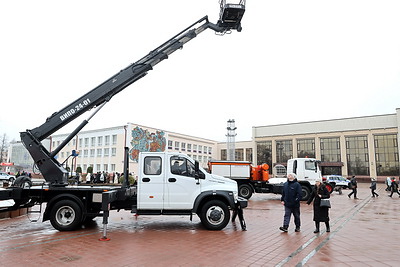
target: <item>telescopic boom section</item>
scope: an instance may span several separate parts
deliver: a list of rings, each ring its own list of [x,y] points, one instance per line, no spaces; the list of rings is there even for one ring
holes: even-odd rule
[[[21,139],[27,149],[47,182],[54,185],[67,185],[68,173],[58,161],[54,157],[88,122],[88,120],[83,121],[73,133],[68,136],[64,142],[51,153],[41,144],[41,141],[84,113],[107,102],[116,94],[146,75],[148,71],[153,69],[154,66],[182,47],[186,43],[208,28],[218,33],[223,33],[234,29],[241,30],[240,21],[243,15],[244,10],[244,6],[238,5],[236,15],[237,19],[235,23],[234,12],[231,7],[227,19],[230,19],[225,24],[223,16],[224,12],[221,12],[220,19],[217,24],[210,23],[207,16],[200,19],[152,51],[146,56],[124,69],[81,97],[57,112],[53,114],[39,127],[20,133]]]

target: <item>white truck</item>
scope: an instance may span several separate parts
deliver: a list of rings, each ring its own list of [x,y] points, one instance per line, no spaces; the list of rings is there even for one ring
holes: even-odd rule
[[[153,152],[141,152],[139,156],[139,174],[137,188],[137,205],[132,210],[140,215],[169,215],[188,215],[197,214],[205,228],[212,230],[219,230],[224,228],[230,220],[230,209],[241,212],[241,210],[247,206],[247,200],[238,197],[237,184],[235,181],[221,176],[210,174],[200,167],[198,163],[186,155],[181,153]],[[242,227],[244,227],[244,220],[241,219]]]
[[[206,229],[219,230],[226,226],[230,218],[230,209],[238,216],[243,230],[246,228],[242,209],[247,206],[247,200],[238,198],[236,182],[214,175],[208,174],[194,161],[185,155],[164,153],[143,153],[140,157],[140,178],[137,185],[130,185],[128,177],[129,169],[128,148],[125,148],[124,175],[125,179],[123,185],[72,185],[68,183],[69,173],[63,163],[58,162],[57,155],[88,123],[91,118],[115,95],[145,76],[159,63],[166,59],[176,51],[182,49],[184,45],[204,31],[209,29],[220,35],[242,30],[241,22],[245,9],[245,1],[241,0],[239,4],[228,4],[224,0],[220,2],[220,18],[216,24],[209,22],[207,15],[198,20],[134,63],[123,69],[104,82],[58,111],[53,113],[41,126],[20,133],[22,143],[31,155],[35,165],[45,179],[43,186],[33,186],[30,178],[26,176],[19,176],[10,187],[0,191],[0,200],[14,200],[14,205],[0,210],[12,210],[37,206],[45,206],[43,221],[50,220],[53,227],[61,231],[77,230],[82,224],[98,216],[103,216],[103,239],[106,239],[109,210],[129,210],[138,214],[171,215],[187,215],[198,214]],[[42,141],[84,113],[93,109],[92,114],[67,136],[64,141],[51,151],[47,150]],[[27,112],[32,112],[28,107]]]
[[[281,194],[283,183],[288,179],[284,178],[269,178],[269,166],[264,166],[268,164],[252,167],[250,162],[242,161],[217,161],[213,160],[209,162],[209,167],[210,173],[224,176],[236,181],[238,184],[239,197],[240,196],[249,200],[253,193],[270,193]],[[312,188],[317,178],[321,178],[321,173],[318,160],[311,158],[293,158],[295,159],[288,159],[286,171],[287,173],[296,173],[298,182],[301,184],[303,193],[302,200],[306,200],[309,198]]]

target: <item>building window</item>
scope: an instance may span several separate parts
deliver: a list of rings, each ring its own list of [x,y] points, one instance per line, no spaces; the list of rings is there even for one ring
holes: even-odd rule
[[[116,156],[116,148],[111,148],[111,156]]]
[[[115,172],[116,168],[116,165],[115,164],[111,164],[111,170],[109,171],[114,172]]]
[[[272,141],[258,141],[260,142],[256,142],[257,151],[256,149],[257,155],[257,165],[263,165],[261,164],[266,163],[270,166],[274,166],[272,164]]]
[[[346,154],[348,171],[348,175],[370,175],[369,167],[369,163],[368,144],[367,136],[356,136],[354,137],[345,137],[346,143]]]
[[[102,149],[97,149],[97,157],[101,157],[102,155]]]
[[[315,139],[301,139],[297,140],[297,157],[302,158],[315,158]]]
[[[105,146],[109,146],[110,144],[110,136],[105,136]]]
[[[227,150],[225,149],[221,149],[221,160],[227,160]]]
[[[84,152],[83,155],[84,157],[88,157],[88,150],[85,149],[83,152]]]
[[[276,153],[277,163],[285,163],[291,158],[292,158],[293,149],[292,140],[284,140],[280,141],[277,141],[276,144]]]
[[[102,171],[101,170],[101,166],[100,168],[101,165],[100,164],[96,164],[96,172]]]
[[[336,137],[332,138],[322,138],[320,139],[321,153],[321,161],[324,162],[341,162],[340,147],[340,142],[339,137]]]
[[[104,157],[108,157],[109,155],[109,148],[104,148]]]
[[[112,145],[116,145],[117,143],[117,135],[112,135]]]
[[[193,145],[193,152],[197,152],[197,145]]]
[[[168,140],[168,149],[172,149],[173,145],[173,141],[172,140]]]
[[[192,148],[192,146],[193,145],[189,144],[187,146],[187,151],[190,152],[191,152]]]
[[[211,155],[212,153],[212,147],[209,147],[208,150],[208,154]]]
[[[185,151],[186,149],[186,143],[183,143],[182,141],[181,147],[182,151]]]
[[[82,142],[83,142],[82,138],[79,138],[79,147],[82,147]]]
[[[92,137],[91,140],[91,145],[92,147],[96,146],[96,137]]]
[[[85,138],[84,141],[84,146],[87,147],[89,146],[89,138]]]
[[[76,139],[71,140],[73,141],[72,144],[75,148],[76,144]]]
[[[198,153],[202,153],[202,148],[203,148],[200,144],[198,147]]]
[[[104,172],[108,172],[108,164],[103,164],[103,170]]]
[[[90,157],[94,157],[95,155],[95,149],[90,149]]]
[[[251,162],[253,161],[252,156],[252,148],[246,148],[246,160],[250,162]]]
[[[176,141],[175,142],[175,150],[179,150],[180,142]]]
[[[375,135],[374,138],[375,155],[377,171],[377,176],[397,176],[399,173],[399,158],[398,149],[397,134],[389,134],[387,135]]]
[[[97,138],[97,144],[98,146],[102,146],[103,138],[104,137],[100,136],[98,137]]]
[[[235,160],[239,161],[243,161],[244,159],[244,150],[242,149],[235,149]]]

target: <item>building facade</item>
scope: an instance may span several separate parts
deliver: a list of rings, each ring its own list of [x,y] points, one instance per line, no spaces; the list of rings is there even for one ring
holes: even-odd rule
[[[181,152],[187,154],[200,162],[201,166],[206,167],[208,160],[216,157],[217,151],[217,142],[212,140],[166,131],[150,127],[129,123],[127,125],[81,132],[64,147],[56,156],[58,161],[66,168],[74,172],[79,166],[84,174],[90,166],[94,172],[115,172],[122,173],[124,160],[125,147],[128,147],[129,159],[129,168],[131,172],[137,173],[138,168],[137,163],[139,152],[144,151],[162,152],[167,151],[172,151]],[[61,134],[51,136],[51,151],[57,147],[67,138],[68,134]],[[78,156],[72,156],[73,154]]]
[[[312,157],[321,160],[322,174],[338,174],[346,176],[371,177],[399,176],[399,149],[400,109],[397,109],[395,114],[382,115],[299,123],[253,127],[253,138],[255,150],[253,154],[255,164],[268,163],[271,167],[280,164],[285,165],[288,159],[296,157]]]

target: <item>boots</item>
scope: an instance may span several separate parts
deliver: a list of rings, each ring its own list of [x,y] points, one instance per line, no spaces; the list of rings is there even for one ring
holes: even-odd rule
[[[284,225],[283,227],[279,227],[280,230],[284,232],[288,232],[288,226]]]
[[[316,230],[315,228],[314,233],[319,233],[320,231],[320,222],[315,222]]]
[[[326,228],[326,232],[330,232],[330,227],[329,222],[325,222]]]

